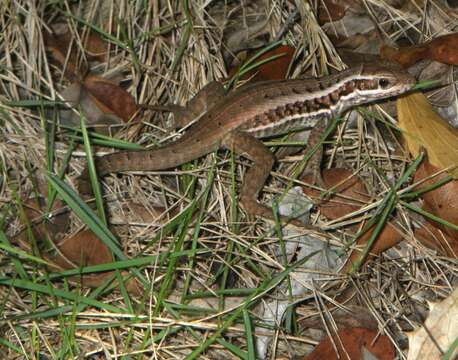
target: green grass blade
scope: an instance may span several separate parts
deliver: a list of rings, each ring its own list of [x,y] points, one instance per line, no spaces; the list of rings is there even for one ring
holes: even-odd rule
[[[245,331],[246,341],[247,339],[248,359],[251,360],[255,360],[256,358],[254,339],[254,335],[252,329],[251,319],[249,313],[245,307],[242,312],[243,316]]]
[[[441,360],[452,360],[452,356],[455,350],[458,346],[458,336],[449,347],[445,354],[442,356]]]
[[[413,91],[429,89],[433,88],[437,86],[440,86],[442,82],[441,80],[423,80],[425,81],[420,81],[410,90]]]
[[[186,24],[185,22],[184,28],[181,34],[181,40],[173,61],[170,67],[172,74],[177,69],[179,64],[188,45],[189,40],[191,34],[193,30],[193,22],[192,17],[190,13],[188,0],[182,0],[183,4],[182,9],[183,7],[183,12],[186,19]]]
[[[50,264],[46,261],[38,257],[31,255],[26,252],[22,250],[4,243],[0,243],[0,249],[1,249],[9,253],[29,261],[34,262],[35,262],[42,265],[49,266]],[[3,232],[0,232],[0,241],[4,242],[2,241],[6,238],[5,237]]]
[[[32,261],[39,260],[36,262],[42,262],[42,259],[31,255],[25,252],[24,256],[23,251],[16,248],[12,246],[2,229],[0,232],[0,247],[4,250],[13,254],[20,257],[25,256],[23,257]],[[13,256],[14,257],[10,257],[11,261],[12,261],[16,271],[22,279],[28,279],[27,273],[23,265],[20,260]],[[20,253],[16,253],[17,250]]]
[[[129,49],[127,45],[122,42],[117,38],[109,33],[102,30],[102,29],[87,21],[82,18],[72,14],[72,13],[65,11],[61,11],[64,15],[72,18],[78,22],[84,25],[93,30],[107,40],[127,51],[129,51]]]
[[[215,172],[215,164],[214,162],[211,169],[210,169],[207,181],[207,185],[203,193],[199,213],[193,233],[192,243],[191,246],[191,250],[196,251],[197,249],[197,243],[199,238],[200,230],[200,225],[203,220],[205,212],[207,207],[207,203],[212,185],[213,185]],[[189,273],[185,280],[181,299],[182,303],[185,299],[189,289],[191,282],[192,277]],[[188,266],[190,269],[194,268],[194,256],[189,258]]]
[[[87,305],[96,307],[100,309],[117,313],[124,312],[116,307],[112,305],[89,298],[76,293],[55,288],[55,287],[50,288],[49,286],[41,285],[27,280],[6,278],[2,278],[0,281],[0,285],[11,286],[37,292],[46,294],[50,296],[55,296],[67,300],[79,302]]]
[[[142,150],[145,148],[138,144],[132,143],[118,139],[107,137],[103,137],[97,136],[92,132],[88,132],[91,144],[106,147],[123,150]],[[82,143],[83,141],[82,136],[74,135],[70,134],[65,136],[72,140]]]
[[[355,237],[354,242],[364,234],[375,224],[376,224],[375,228],[361,253],[351,267],[349,274],[351,275],[356,273],[364,262],[370,251],[374,243],[383,229],[391,213],[394,209],[398,199],[396,195],[397,192],[405,182],[407,182],[410,177],[417,168],[423,159],[423,155],[419,155],[415,160],[407,169],[386,195],[373,217]]]
[[[72,188],[71,188],[54,174],[48,172],[47,177],[52,185],[61,197],[76,214],[94,233],[98,237],[99,237],[118,258],[124,260],[128,259],[119,247],[117,239],[86,203],[79,198]]]
[[[400,201],[400,204],[409,209],[423,216],[450,228],[454,230],[458,231],[458,225],[455,224],[445,220],[424,210],[416,206],[415,206],[403,201]]]
[[[240,359],[244,360],[248,360],[250,359],[247,352],[244,351],[238,347],[228,342],[222,338],[219,338],[215,341],[224,347],[235,355]]]
[[[23,351],[23,350],[10,342],[3,338],[0,338],[0,345],[1,345],[10,349],[14,351],[25,358],[27,358],[27,356]]]
[[[25,99],[25,100],[10,101],[5,103],[6,106],[13,107],[33,108],[36,107],[49,107],[64,106],[65,102],[60,101],[56,100],[29,100]]]
[[[159,292],[157,296],[157,302],[156,306],[154,310],[153,316],[157,316],[162,308],[163,302],[169,292],[175,276],[175,270],[177,262],[177,258],[171,258],[167,266],[166,273],[162,281]],[[187,234],[187,230],[197,203],[198,201],[194,200],[191,207],[188,208],[186,212],[186,216],[184,220],[179,227],[177,232],[178,236],[174,243],[174,250],[171,250],[170,253],[174,253],[176,251],[181,251],[185,238]]]
[[[84,147],[86,155],[86,159],[89,176],[95,199],[98,214],[104,225],[108,224],[107,223],[106,215],[104,209],[102,194],[99,182],[97,177],[96,168],[93,157],[90,142],[85,124],[84,117],[81,112],[80,122],[81,121],[80,125],[81,127],[83,138]]]

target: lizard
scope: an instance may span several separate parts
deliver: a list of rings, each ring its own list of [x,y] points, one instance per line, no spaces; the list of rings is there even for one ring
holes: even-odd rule
[[[210,83],[205,90],[198,93],[188,104],[189,111],[182,113],[180,127],[197,119],[178,140],[157,148],[136,151],[128,150],[115,152],[96,158],[96,169],[99,177],[115,172],[138,171],[155,171],[173,168],[198,158],[222,148],[227,149],[252,161],[252,165],[247,172],[239,194],[241,204],[248,214],[272,220],[275,218],[271,208],[259,202],[258,198],[275,162],[274,154],[263,144],[260,138],[272,137],[298,129],[312,129],[308,142],[308,146],[319,139],[328,119],[358,105],[396,96],[408,91],[416,84],[415,78],[406,72],[386,66],[370,65],[361,65],[335,74],[314,79],[300,79],[274,80],[246,85],[224,96],[224,89],[220,83]],[[81,194],[87,197],[92,193],[87,166],[78,179],[78,188]],[[321,152],[317,152],[314,156],[313,164],[319,173],[319,164],[321,160]],[[295,219],[289,221],[293,225],[316,230],[316,227],[306,225]]]

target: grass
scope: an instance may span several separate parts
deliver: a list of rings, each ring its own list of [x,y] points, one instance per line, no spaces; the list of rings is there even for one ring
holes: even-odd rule
[[[232,89],[241,75],[276,57],[259,61],[259,56],[281,43],[296,47],[297,58],[290,70],[293,77],[320,75],[342,67],[336,51],[304,1],[298,20],[287,29],[281,27],[291,19],[291,1],[277,1],[265,10],[252,1],[243,8],[231,7],[226,30],[222,33],[218,3],[201,0],[119,2],[104,0],[97,9],[88,2],[41,1],[35,7],[31,1],[21,0],[0,5],[0,223],[0,357],[5,359],[72,358],[166,359],[225,358],[255,359],[263,355],[258,341],[263,335],[270,339],[271,357],[302,356],[319,341],[303,324],[322,310],[321,317],[333,324],[333,311],[342,306],[335,294],[349,279],[335,268],[314,269],[315,251],[303,256],[301,247],[316,240],[287,232],[278,220],[274,229],[247,217],[238,204],[238,193],[250,162],[223,150],[168,171],[128,173],[99,177],[94,159],[113,150],[139,150],[157,146],[175,138],[178,133],[168,130],[169,114],[146,111],[109,135],[94,132],[84,114],[80,126],[62,123],[61,110],[66,103],[62,93],[70,84],[62,67],[49,60],[40,32],[60,22],[70,29],[78,65],[121,84],[140,104],[185,103],[211,80],[226,79],[226,87]],[[333,121],[321,142],[327,146],[323,167],[346,167],[359,175],[368,187],[372,199],[361,210],[331,222],[314,209],[310,218],[328,231],[328,238],[315,243],[337,248],[342,257],[355,238],[350,225],[368,219],[379,229],[396,214],[400,230],[411,240],[417,213],[457,230],[456,226],[423,211],[416,202],[420,194],[434,187],[411,189],[411,174],[419,163],[398,150],[395,122],[377,106],[360,109]],[[422,299],[440,300],[447,295],[458,274],[457,263],[433,253],[414,241],[405,242],[366,265],[361,265],[377,235],[376,230],[353,270],[351,280],[358,285],[360,310],[378,319],[373,322],[389,336],[400,354],[405,351],[403,334],[419,319],[409,308],[428,309]],[[52,256],[60,251],[53,241],[62,241],[85,226],[114,254],[111,263],[93,264],[82,258],[80,266],[68,268],[49,266]],[[276,209],[289,188],[304,184],[295,176],[317,148],[289,155],[277,163],[261,197],[264,204],[274,200]],[[224,42],[231,34],[244,41],[242,28],[265,21],[269,24],[259,30],[262,43],[255,55],[229,78],[223,61],[230,53]],[[411,30],[434,29],[434,20],[415,10],[420,22],[403,23],[410,15],[377,2],[387,35],[396,38],[408,23]],[[82,52],[82,30],[100,35],[109,51],[106,62],[96,64]],[[81,199],[74,185],[87,163],[95,194],[95,210]],[[54,222],[71,212],[61,235],[51,238],[47,249],[32,230],[38,222],[53,230]],[[40,194],[47,201],[39,216],[24,224],[24,215],[32,202],[26,201]],[[262,307],[275,301],[287,303],[285,317],[271,321]],[[284,139],[265,139],[266,145],[273,148],[303,145],[304,141]],[[76,280],[107,273],[106,277],[92,288],[83,286]],[[139,294],[132,290],[132,279],[143,288]],[[422,82],[419,89],[438,85],[433,82]],[[17,245],[33,243],[34,252]],[[305,280],[303,274],[315,273],[313,281]],[[274,36],[282,31],[286,34],[280,41]],[[299,249],[290,255],[292,244]]]

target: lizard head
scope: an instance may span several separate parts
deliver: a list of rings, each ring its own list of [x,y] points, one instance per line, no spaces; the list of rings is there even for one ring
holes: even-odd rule
[[[355,90],[359,96],[363,98],[367,101],[395,96],[406,92],[413,88],[416,83],[416,79],[405,70],[397,69],[386,66],[375,66],[363,65],[356,79],[356,85]]]

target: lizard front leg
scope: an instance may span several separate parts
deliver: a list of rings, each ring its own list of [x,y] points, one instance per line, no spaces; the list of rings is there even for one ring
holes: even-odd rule
[[[225,95],[225,91],[223,85],[216,81],[212,81],[203,87],[194,97],[189,100],[185,106],[172,104],[168,105],[146,105],[142,106],[151,110],[159,111],[172,112],[174,116],[173,125],[172,127],[176,129],[185,127],[194,120],[198,118],[205,113],[223,99]]]
[[[222,146],[238,154],[251,160],[253,163],[251,167],[247,172],[240,193],[240,201],[246,212],[252,215],[262,217],[271,220],[276,220],[271,208],[258,202],[258,197],[267,179],[275,161],[275,158],[271,151],[259,140],[247,133],[237,131],[233,131],[223,139]],[[316,231],[315,227],[307,225],[296,219],[287,219],[280,217],[283,220],[298,227],[312,229]]]
[[[180,127],[184,127],[204,113],[213,107],[225,97],[225,91],[223,86],[220,82],[212,81],[206,85],[192,98],[188,101],[185,107],[181,107],[181,111],[174,113],[176,123]]]
[[[307,164],[305,168],[302,172],[299,178],[302,178],[307,175],[311,175],[312,179],[312,185],[316,185],[324,188],[324,182],[321,173],[321,164],[323,156],[323,145],[318,145],[319,144],[324,133],[327,127],[327,122],[324,118],[323,120],[317,122],[317,124],[312,128],[308,139],[306,148],[311,149],[317,146],[319,147],[316,150],[308,160]]]

